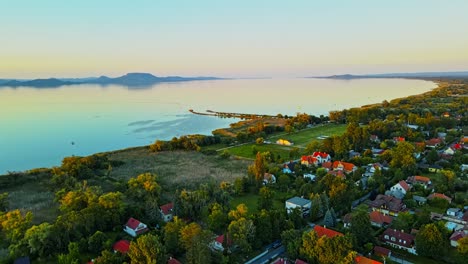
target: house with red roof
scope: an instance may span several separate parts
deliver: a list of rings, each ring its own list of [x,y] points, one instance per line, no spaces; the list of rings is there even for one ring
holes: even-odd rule
[[[173,207],[174,207],[173,203],[166,203],[168,204],[161,205],[160,208],[160,213],[162,218],[164,222],[168,222],[172,220],[173,218]]]
[[[229,235],[226,235],[226,240],[224,234],[217,236],[211,244],[211,246],[214,250],[223,251],[224,251],[225,248],[223,247],[226,246],[229,248],[231,245],[232,247],[232,241],[229,237]]]
[[[428,140],[424,143],[426,143],[426,147],[431,148],[435,148],[442,144],[442,139],[440,138],[433,138]]]
[[[329,229],[325,227],[323,227],[319,225],[315,225],[314,227],[314,231],[316,232],[318,237],[327,236],[325,237],[331,238],[337,236],[343,236],[343,234],[339,232]]]
[[[375,246],[373,250],[375,255],[384,257],[386,258],[391,256],[391,250],[388,249],[383,247],[377,246]]]
[[[417,254],[416,249],[414,244],[415,236],[399,231],[395,229],[387,228],[384,232],[381,237],[381,241],[395,248],[401,249],[406,251],[412,254]]]
[[[125,254],[129,251],[130,243],[128,240],[119,240],[113,245],[113,249],[115,253],[118,252]]]
[[[357,170],[357,166],[354,165],[354,164],[342,161],[337,161],[333,162],[333,170],[340,170],[344,172],[349,174],[350,173],[355,172],[353,171]]]
[[[405,140],[405,138],[403,137],[394,137],[393,140],[395,143],[402,142],[406,141]]]
[[[363,256],[356,256],[355,259],[355,263],[358,264],[381,264],[383,263],[369,258],[367,258]]]
[[[302,156],[301,159],[301,164],[303,165],[310,166],[314,165],[318,165],[319,163],[318,159],[312,156],[312,155],[308,155],[306,156]]]
[[[379,227],[384,227],[389,225],[392,223],[393,219],[391,216],[380,213],[382,212],[375,211],[373,211],[369,213],[369,216],[371,224],[371,225],[381,228]]]
[[[181,264],[181,262],[176,259],[172,257],[171,256],[167,262],[167,264]]]
[[[331,162],[325,162],[322,164],[322,168],[326,169],[327,171],[331,171],[333,168],[333,163]]]
[[[298,259],[296,259],[295,264],[308,264],[308,263],[302,260]]]
[[[430,178],[423,176],[411,176],[407,178],[406,182],[411,184],[413,185],[418,184],[424,186],[425,190],[426,189],[431,186],[432,182],[431,182]]]
[[[458,240],[460,240],[460,239],[468,236],[468,232],[461,230],[454,232],[450,237],[450,242],[451,246],[456,247],[458,247]]]
[[[388,194],[393,196],[399,199],[402,199],[411,188],[410,187],[405,181],[402,180],[390,188],[390,190]]]
[[[434,198],[444,199],[448,201],[449,203],[450,204],[451,204],[452,198],[449,197],[444,194],[438,193],[434,193],[430,194],[427,198],[429,200],[436,199]]]
[[[130,235],[130,236],[135,237],[148,231],[149,231],[147,225],[134,218],[130,218],[124,227],[124,231]]]
[[[328,153],[324,152],[314,152],[312,155],[312,157],[316,158],[318,160],[319,164],[323,163],[324,162],[329,162],[331,161],[331,157]]]

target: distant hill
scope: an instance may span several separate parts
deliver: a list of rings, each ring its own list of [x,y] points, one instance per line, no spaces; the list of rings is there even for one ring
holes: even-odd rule
[[[462,79],[468,78],[468,71],[460,71],[458,72],[430,72],[408,73],[394,73],[376,74],[354,75],[350,74],[336,75],[328,76],[308,77],[305,78],[316,78],[339,79],[352,79],[375,78],[402,78],[421,79],[454,78],[464,78]]]
[[[148,73],[127,73],[129,74],[114,78],[106,77],[108,76],[81,78],[69,78],[59,79],[55,78],[27,80],[12,80],[0,79],[0,86],[18,87],[21,86],[41,88],[48,87],[57,87],[66,85],[81,84],[92,84],[109,85],[111,84],[129,86],[145,86],[163,82],[177,82],[203,80],[217,80],[223,78],[209,77],[182,77],[178,76],[158,77]]]

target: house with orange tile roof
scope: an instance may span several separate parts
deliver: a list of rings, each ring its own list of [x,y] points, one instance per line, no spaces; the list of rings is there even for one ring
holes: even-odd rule
[[[325,227],[323,227],[319,225],[315,225],[314,227],[314,231],[316,232],[318,237],[327,236],[325,237],[331,238],[337,236],[343,236],[343,234],[341,233]]]
[[[413,185],[418,184],[424,186],[425,190],[426,189],[431,186],[432,182],[431,182],[430,178],[423,176],[411,176],[407,178],[406,182],[411,184]]]
[[[363,256],[356,256],[355,259],[355,263],[358,264],[381,264],[383,263],[369,258],[367,258]]]
[[[333,164],[333,170],[340,170],[344,172],[349,174],[350,173],[355,172],[353,171],[357,170],[357,166],[354,165],[354,164],[342,161],[334,161]]]
[[[148,231],[149,231],[147,225],[134,218],[130,218],[124,227],[124,231],[130,235],[130,236],[135,237]]]
[[[453,199],[449,197],[444,194],[438,193],[434,193],[430,194],[427,198],[429,200],[431,200],[435,198],[444,199],[448,201],[449,203],[450,204],[452,200]]]

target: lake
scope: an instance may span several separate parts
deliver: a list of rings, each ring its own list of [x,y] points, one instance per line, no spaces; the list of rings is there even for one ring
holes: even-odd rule
[[[226,127],[235,120],[189,114],[188,109],[199,111],[211,110],[225,112],[276,114],[280,113],[290,115],[302,112],[317,115],[327,115],[330,110],[339,110],[425,92],[436,87],[435,83],[421,80],[391,79],[365,79],[343,80],[321,79],[299,79],[255,79],[200,81],[169,83],[163,83],[143,88],[131,88],[119,86],[81,85],[64,86],[57,88],[0,87],[0,175],[10,171],[20,171],[40,167],[47,167],[59,165],[63,157],[74,155],[88,155],[93,153],[149,144],[158,139],[166,140],[176,136],[188,134],[210,134],[215,128]]]

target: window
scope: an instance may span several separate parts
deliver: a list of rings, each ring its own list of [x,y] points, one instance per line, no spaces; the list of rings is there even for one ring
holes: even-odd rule
[[[388,237],[390,236],[386,235],[383,237],[388,240],[390,238]]]
[[[406,244],[406,241],[404,239],[403,244]]]
[[[391,237],[391,241],[396,241],[395,237]]]

